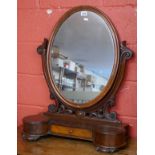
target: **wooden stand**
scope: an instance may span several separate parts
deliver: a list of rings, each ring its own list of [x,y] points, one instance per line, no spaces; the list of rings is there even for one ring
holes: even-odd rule
[[[126,145],[127,144],[128,132],[128,125],[126,124],[122,124],[118,122],[111,122],[103,120],[93,118],[91,119],[86,117],[82,118],[79,119],[79,118],[72,115],[66,114],[66,115],[44,113],[45,114],[41,114],[32,116],[25,117],[23,121],[24,125],[23,138],[29,140],[36,140],[40,138],[41,136],[50,135],[54,135],[72,138],[81,139],[85,140],[92,141],[95,146],[97,151],[109,152],[113,152]]]

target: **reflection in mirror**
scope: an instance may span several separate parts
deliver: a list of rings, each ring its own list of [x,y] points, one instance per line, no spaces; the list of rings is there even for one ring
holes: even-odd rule
[[[93,12],[89,11],[80,11],[73,14],[63,22],[55,36],[52,46],[50,47],[51,55],[52,76],[54,80],[55,84],[59,89],[61,94],[63,95],[65,99],[70,100],[78,104],[82,104],[89,101],[93,99],[101,93],[104,89],[111,75],[114,63],[114,45],[111,33],[106,23],[102,17]]]

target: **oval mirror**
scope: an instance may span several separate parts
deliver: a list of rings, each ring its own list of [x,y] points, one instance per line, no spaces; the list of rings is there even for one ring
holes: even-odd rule
[[[72,106],[79,107],[84,107],[89,106],[95,103],[103,98],[110,89],[116,76],[118,64],[118,53],[119,49],[117,36],[115,31],[111,23],[105,15],[98,10],[93,8],[80,8],[74,9],[66,13],[61,19],[58,23],[50,41],[49,54],[49,62],[50,68],[51,78],[53,82],[53,86],[57,94],[63,101]]]

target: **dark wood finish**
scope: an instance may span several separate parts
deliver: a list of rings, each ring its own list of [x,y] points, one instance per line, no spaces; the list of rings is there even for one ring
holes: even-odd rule
[[[107,94],[110,90],[115,80],[117,73],[117,72],[119,65],[120,55],[119,53],[120,49],[118,36],[116,31],[112,23],[106,14],[94,7],[88,6],[80,6],[69,10],[62,16],[54,28],[54,29],[52,32],[51,37],[49,40],[49,44],[47,48],[46,59],[45,57],[46,64],[45,69],[46,67],[46,74],[48,78],[47,80],[50,85],[50,90],[52,90],[52,94],[56,94],[54,96],[58,101],[58,103],[62,103],[61,102],[67,107],[77,110],[77,109],[86,111],[92,108],[94,109],[98,103],[104,104],[102,103],[107,101],[106,96]],[[111,33],[114,44],[115,52],[114,63],[111,75],[109,79],[107,84],[101,93],[96,97],[88,102],[84,104],[77,104],[63,97],[59,91],[58,87],[56,86],[54,81],[51,75],[52,70],[51,63],[51,58],[50,49],[52,46],[56,35],[63,22],[70,16],[74,13],[83,10],[91,11],[101,16],[108,26]],[[106,101],[103,100],[105,99]]]
[[[23,138],[29,140],[36,140],[43,136],[48,135],[56,135],[60,136],[86,140],[89,140],[93,142],[96,147],[97,151],[109,152],[113,152],[126,145],[127,143],[128,133],[128,129],[127,131],[128,125],[126,124],[119,123],[116,121],[111,121],[102,119],[85,117],[79,117],[74,115],[64,114],[53,113],[49,115],[48,113],[43,113],[45,114],[41,114],[32,116],[25,117],[23,121],[24,125],[23,134]]]
[[[17,148],[17,154],[20,155],[102,155],[108,155],[108,153],[101,153],[97,151],[96,151],[94,147],[90,141],[76,140],[68,138],[60,138],[56,136],[47,136],[39,140],[34,142],[30,142],[22,139],[21,133],[22,131],[22,127],[18,128]],[[113,155],[136,155],[136,150],[137,148],[136,143],[136,139],[129,139],[129,142],[126,148],[113,153]]]
[[[36,140],[40,138],[40,137],[45,135],[48,134],[49,128],[48,122],[49,120],[45,115],[41,114],[42,115],[36,115],[25,117],[23,120],[23,138],[25,139],[32,140]]]
[[[124,127],[120,126],[122,127],[115,127],[117,126],[113,127],[109,126],[98,127],[98,128],[94,130],[93,135],[93,142],[96,147],[96,150],[104,152],[113,152],[125,146],[126,146],[127,142],[128,135],[126,130],[124,129],[128,127],[129,126],[124,124]]]
[[[120,122],[117,118],[116,112],[112,112],[108,109],[114,105],[115,101],[115,95],[123,78],[126,60],[132,57],[132,51],[126,47],[126,42],[119,43],[118,36],[114,27],[107,16],[99,10],[93,7],[87,6],[82,6],[80,7],[76,7],[68,11],[59,21],[53,31],[50,40],[45,39],[42,45],[37,48],[37,52],[41,55],[42,59],[42,63],[44,75],[50,92],[50,98],[55,100],[57,104],[50,104],[48,108],[48,112],[42,114],[26,117],[23,120],[24,127],[23,132],[23,138],[30,140],[36,140],[41,137],[45,135],[56,135],[68,137],[88,140],[92,141],[98,151],[107,152],[113,152],[123,147],[127,144],[128,134],[128,125]],[[106,22],[110,29],[114,40],[115,52],[115,61],[114,66],[112,71],[112,75],[105,89],[93,100],[85,104],[79,105],[67,100],[61,95],[56,86],[50,72],[52,69],[50,65],[50,47],[52,46],[54,38],[58,30],[63,22],[73,13],[82,10],[87,10],[92,11],[96,13],[102,17]],[[86,137],[84,136],[84,132],[88,136]]]

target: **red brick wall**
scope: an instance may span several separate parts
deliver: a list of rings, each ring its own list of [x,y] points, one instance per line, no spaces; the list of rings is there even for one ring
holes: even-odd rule
[[[38,113],[39,112],[46,111],[48,104],[54,102],[49,99],[49,92],[43,75],[41,63],[41,57],[37,54],[36,50],[37,46],[41,44],[44,37],[49,38],[53,27],[61,16],[70,8],[80,5],[90,5],[95,6],[100,9],[108,15],[111,19],[118,31],[121,40],[126,40],[129,46],[134,52],[134,57],[128,61],[126,69],[125,77],[119,90],[116,97],[116,106],[112,109],[117,111],[119,118],[123,121],[130,124],[131,128],[131,137],[137,137],[136,128],[137,115],[136,96],[136,87],[137,83],[136,74],[137,41],[136,34],[136,0],[18,0],[18,125],[22,124],[22,118],[25,116]],[[49,8],[53,10],[53,14],[49,15],[46,12]]]

